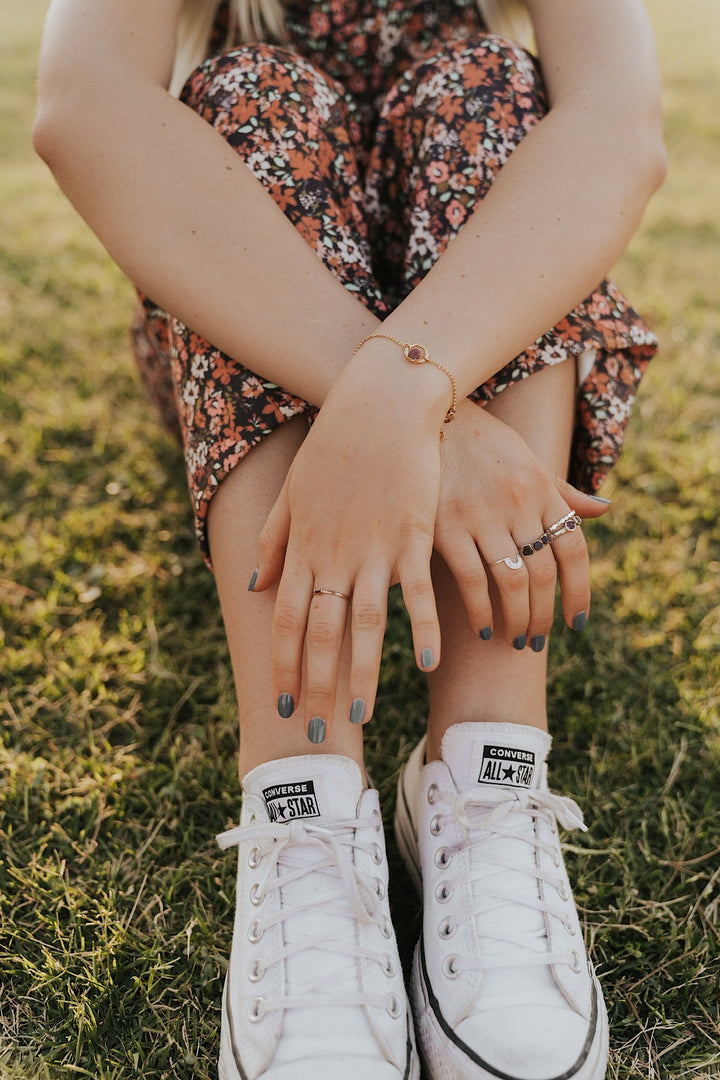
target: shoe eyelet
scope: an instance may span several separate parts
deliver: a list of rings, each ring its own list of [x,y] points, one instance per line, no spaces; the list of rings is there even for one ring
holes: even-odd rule
[[[559,896],[561,900],[565,902],[569,901],[570,897],[570,892],[568,886],[564,882],[560,882],[557,887],[557,891]]]
[[[375,865],[382,865],[383,859],[382,850],[378,844],[373,844],[371,850],[371,856],[372,860]]]
[[[253,944],[258,943],[261,939],[264,933],[259,920],[255,920],[248,928],[247,935],[249,941]]]
[[[434,805],[437,801],[439,793],[439,789],[437,784],[431,783],[428,789],[427,794],[427,801],[430,805]]]
[[[389,939],[392,937],[393,933],[392,925],[387,917],[383,917],[382,923],[380,925],[380,932],[384,938]]]
[[[446,977],[453,979],[457,978],[462,973],[458,965],[459,958],[455,955],[450,955],[443,960],[442,969]]]
[[[251,1022],[255,1023],[260,1021],[264,1015],[263,1007],[264,1003],[264,998],[258,997],[253,1002],[248,1011],[248,1017]]]
[[[436,900],[441,903],[447,903],[452,896],[453,890],[448,886],[447,882],[441,882],[438,886],[435,892]]]
[[[456,928],[451,922],[449,918],[445,918],[439,925],[438,932],[440,937],[446,939],[450,938],[454,935]]]
[[[257,906],[261,905],[266,895],[262,892],[260,883],[255,882],[250,889],[250,901],[253,906]]]
[[[444,870],[450,863],[451,859],[451,855],[446,848],[441,848],[436,852],[434,860],[437,867]]]
[[[402,1006],[400,1000],[396,994],[391,994],[388,1002],[387,1011],[392,1019],[397,1019],[401,1016],[402,1010]]]
[[[553,853],[553,863],[556,868],[559,868],[562,864],[562,858],[559,852],[555,851]]]
[[[383,971],[388,978],[394,977],[397,972],[397,967],[393,958],[387,953],[383,959]]]
[[[565,921],[563,924],[565,930],[571,937],[575,937],[577,934],[577,929],[575,925],[569,921]]]
[[[375,809],[372,813],[372,816],[374,824],[374,828],[375,832],[380,832],[382,828],[382,820],[379,811]]]
[[[248,977],[251,982],[256,982],[260,980],[264,974],[265,970],[263,962],[258,958],[251,965],[248,973]]]
[[[574,973],[578,974],[582,971],[582,967],[580,957],[576,950],[572,950],[570,954],[571,958],[571,969]]]
[[[256,869],[261,860],[260,848],[257,846],[253,846],[248,855],[248,866],[252,869]]]
[[[439,836],[443,830],[443,826],[441,820],[440,815],[435,815],[431,820],[429,828],[430,832],[433,836]]]
[[[386,891],[385,886],[382,880],[378,878],[375,878],[375,890],[376,894],[380,900],[384,900],[386,895]]]

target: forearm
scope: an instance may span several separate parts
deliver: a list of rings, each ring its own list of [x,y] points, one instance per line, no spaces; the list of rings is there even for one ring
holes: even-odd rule
[[[169,63],[146,61],[107,28],[111,4],[71,2],[60,2],[57,18],[49,21],[34,142],[64,191],[116,261],[138,287],[196,331],[252,370],[319,405],[358,341],[376,327],[378,320],[332,275],[222,136],[163,89]],[[167,16],[154,33],[168,37],[164,52],[171,52],[174,28]],[[163,52],[163,43],[155,42],[154,56]],[[64,76],[66,68],[83,75]],[[146,13],[137,14],[142,26]]]
[[[639,6],[627,3],[627,15],[611,0],[603,6],[576,0],[571,9],[559,0],[543,0],[537,6],[546,18],[556,15],[550,26],[539,19],[538,34],[551,101],[550,111],[516,147],[488,193],[425,279],[386,321],[387,331],[404,340],[419,340],[433,357],[455,372],[460,395],[468,394],[578,304],[604,277],[636,229],[648,199],[664,175],[659,108],[660,95],[652,39]],[[584,50],[577,45],[586,38],[590,44]]]

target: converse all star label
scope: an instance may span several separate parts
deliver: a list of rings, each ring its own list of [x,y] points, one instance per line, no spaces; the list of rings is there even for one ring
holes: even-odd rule
[[[263,789],[262,793],[271,823],[301,819],[321,817],[313,779],[304,781],[274,785]]]
[[[484,744],[480,769],[477,781],[478,783],[527,788],[534,786],[536,756],[533,751],[505,746]]]

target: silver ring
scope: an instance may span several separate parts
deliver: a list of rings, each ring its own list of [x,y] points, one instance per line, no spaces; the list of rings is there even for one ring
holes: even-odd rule
[[[573,531],[582,524],[582,518],[575,511],[571,511],[556,522],[547,528],[546,533],[549,535],[551,543],[559,536],[566,532]]]
[[[518,569],[522,567],[523,563],[519,552],[513,557],[508,557],[496,560],[489,565],[497,565],[503,563],[510,569]]]
[[[313,596],[318,595],[330,595],[339,597],[349,603],[351,603],[351,598],[347,595],[339,591],[318,587],[313,589]]]

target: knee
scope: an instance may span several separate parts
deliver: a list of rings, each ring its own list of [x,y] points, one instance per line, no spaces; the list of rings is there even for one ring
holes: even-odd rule
[[[333,89],[323,75],[291,50],[280,45],[254,42],[205,61],[188,78],[181,96],[183,101],[225,134],[246,124],[249,117],[268,112],[281,119],[291,114],[296,118],[312,110],[314,114],[333,101]]]
[[[526,129],[543,116],[547,110],[545,89],[537,61],[526,49],[510,39],[483,31],[477,31],[461,39],[446,44],[418,66],[418,89],[422,98],[436,86],[443,95],[462,96],[468,103],[466,111],[475,119],[482,121],[487,118],[506,127],[507,116],[502,113],[510,106],[521,127]]]

